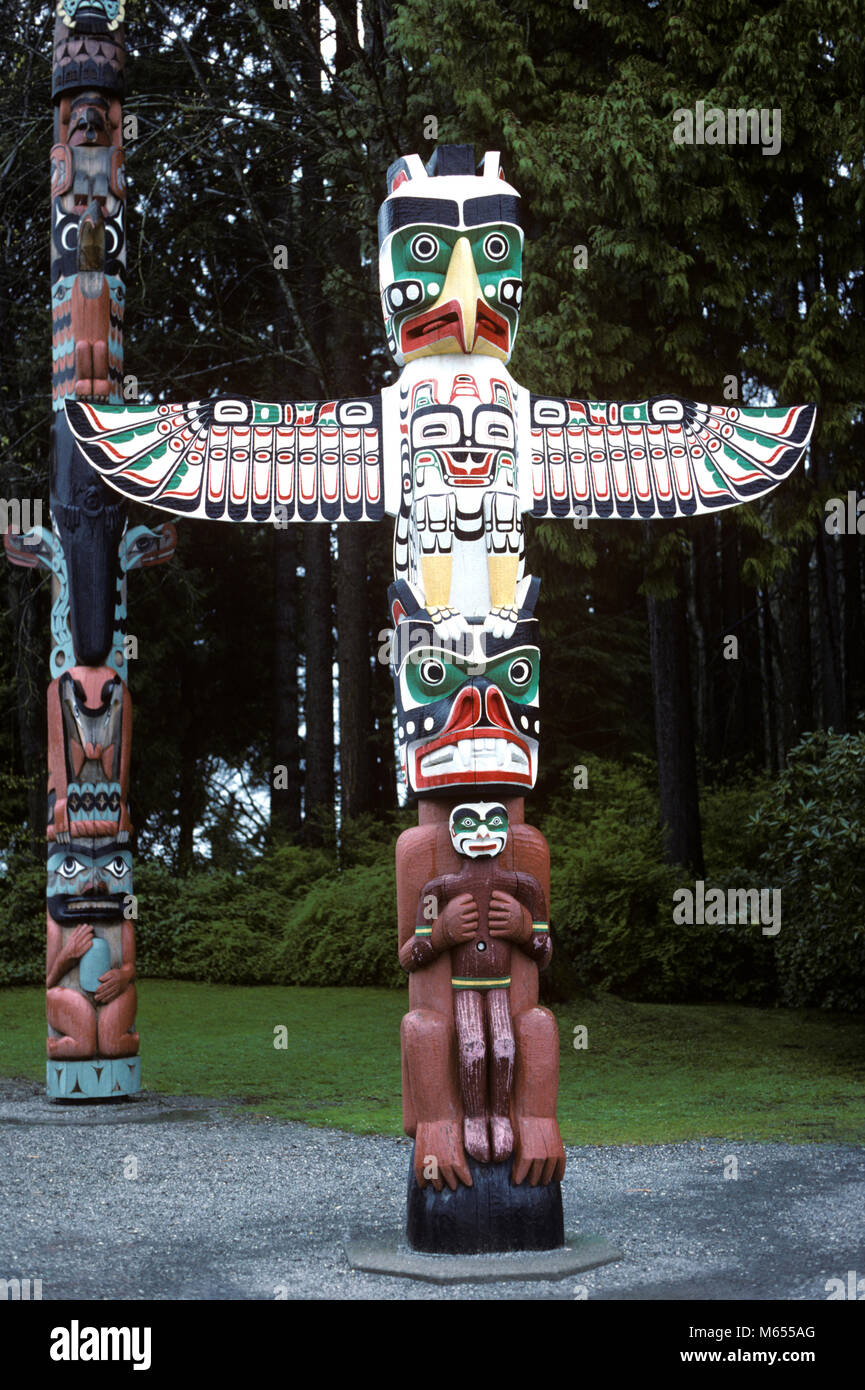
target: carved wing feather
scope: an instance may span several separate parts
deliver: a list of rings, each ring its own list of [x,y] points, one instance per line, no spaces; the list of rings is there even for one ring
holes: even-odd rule
[[[265,404],[242,397],[220,397],[201,402],[131,407],[97,406],[82,402],[66,403],[69,425],[87,459],[110,486],[128,497],[183,516],[243,522],[379,520],[384,514],[383,459],[380,396],[335,401],[288,404]]]
[[[523,497],[523,509],[539,517],[587,516],[643,519],[695,515],[737,505],[765,495],[789,475],[802,458],[811,435],[817,407],[810,405],[785,408],[715,407],[672,397],[655,397],[643,403],[599,403],[531,396],[531,499]]]

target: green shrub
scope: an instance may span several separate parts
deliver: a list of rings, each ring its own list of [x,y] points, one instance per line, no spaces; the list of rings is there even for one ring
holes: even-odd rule
[[[21,854],[11,858],[6,872],[0,879],[0,985],[45,984],[45,938],[46,932],[45,865]]]
[[[655,764],[640,757],[626,766],[597,759],[588,761],[588,787],[558,805],[542,826],[552,849],[551,918],[555,944],[550,995],[564,998],[576,988],[609,990],[634,999],[677,1001],[728,999],[755,1004],[771,1000],[775,976],[773,942],[744,925],[682,925],[673,922],[673,892],[678,888],[695,886],[682,869],[664,865]],[[750,887],[755,876],[753,867],[734,867],[721,871],[724,844],[756,862],[758,857],[751,844],[746,812],[753,805],[754,787],[750,785],[706,793],[708,842],[716,867],[706,886]]]
[[[284,934],[276,955],[276,982],[285,984],[401,986],[406,978],[397,960],[397,919],[393,851],[373,865],[361,865],[317,881],[289,910]]]
[[[395,985],[404,978],[396,960],[396,912],[392,846],[380,846],[373,864],[362,863],[337,873],[330,852],[283,845],[272,849],[244,875],[222,871],[198,872],[178,881],[153,864],[141,877],[139,952],[141,973],[229,984]]]
[[[865,745],[865,729],[855,734],[810,733],[789,756],[788,766],[753,817],[753,828],[765,844],[761,860],[764,883],[782,889],[782,926],[776,941],[781,1002],[794,1007],[810,1006],[857,1011],[865,1006]]]

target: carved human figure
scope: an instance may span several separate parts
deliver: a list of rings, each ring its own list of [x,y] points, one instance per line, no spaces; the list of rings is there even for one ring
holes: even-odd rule
[[[446,950],[450,951],[455,1020],[458,1039],[460,1088],[464,1111],[464,1143],[467,1153],[480,1161],[503,1162],[514,1150],[510,1111],[515,1055],[509,996],[512,942],[542,969],[550,961],[551,949],[544,892],[534,875],[501,869],[493,862],[506,846],[509,816],[503,804],[478,802],[455,805],[449,817],[450,840],[463,861],[460,872],[431,879],[421,890],[415,934],[400,950],[400,962],[408,972],[422,968]]]
[[[70,847],[49,845],[47,895],[47,1018],[54,1035],[48,1037],[47,1052],[51,1059],[77,1059],[136,1056],[140,1040],[135,1028],[136,1005],[134,924],[123,916],[132,883],[132,863],[129,849],[106,837],[74,840]]]
[[[57,141],[52,150],[52,289],[55,351],[54,390],[56,409],[71,391],[81,399],[119,400],[119,385],[122,372],[122,328],[125,263],[125,184],[124,154],[120,144],[122,108],[118,98],[87,89],[59,99],[56,121]]]

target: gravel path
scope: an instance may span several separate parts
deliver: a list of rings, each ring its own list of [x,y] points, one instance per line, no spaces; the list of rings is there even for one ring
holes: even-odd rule
[[[282,1298],[393,1299],[776,1299],[826,1300],[826,1280],[865,1272],[865,1149],[850,1145],[725,1144],[715,1140],[646,1147],[570,1148],[563,1190],[567,1231],[601,1234],[625,1252],[623,1261],[556,1283],[510,1282],[446,1286],[354,1272],[348,1266],[342,1243],[351,1232],[384,1233],[402,1226],[410,1141],[359,1136],[223,1111],[212,1100],[152,1096],[95,1110],[85,1119],[80,1110],[48,1105],[37,1086],[6,1082],[0,1089],[0,1278],[42,1278],[44,1299],[265,1299]],[[738,1180],[723,1178],[728,1154],[738,1159]]]

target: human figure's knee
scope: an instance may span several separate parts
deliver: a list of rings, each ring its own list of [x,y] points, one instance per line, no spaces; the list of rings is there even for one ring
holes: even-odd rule
[[[74,990],[61,987],[54,987],[46,991],[46,1014],[49,1025],[57,1031],[83,1041],[92,1040],[95,1046],[97,1027],[95,1009],[84,995]]]
[[[424,1007],[412,1010],[403,1016],[401,1023],[401,1036],[404,1045],[409,1046],[415,1042],[423,1043],[436,1035],[440,1036],[447,1033],[447,1021],[444,1015],[437,1010]]]
[[[460,1053],[468,1064],[477,1066],[483,1064],[486,1059],[486,1043],[484,1035],[473,1032],[460,1039]]]
[[[535,1005],[517,1015],[513,1020],[514,1033],[520,1046],[538,1045],[547,1046],[554,1045],[557,1053],[558,1047],[558,1030],[555,1018],[551,1011],[540,1005]]]

